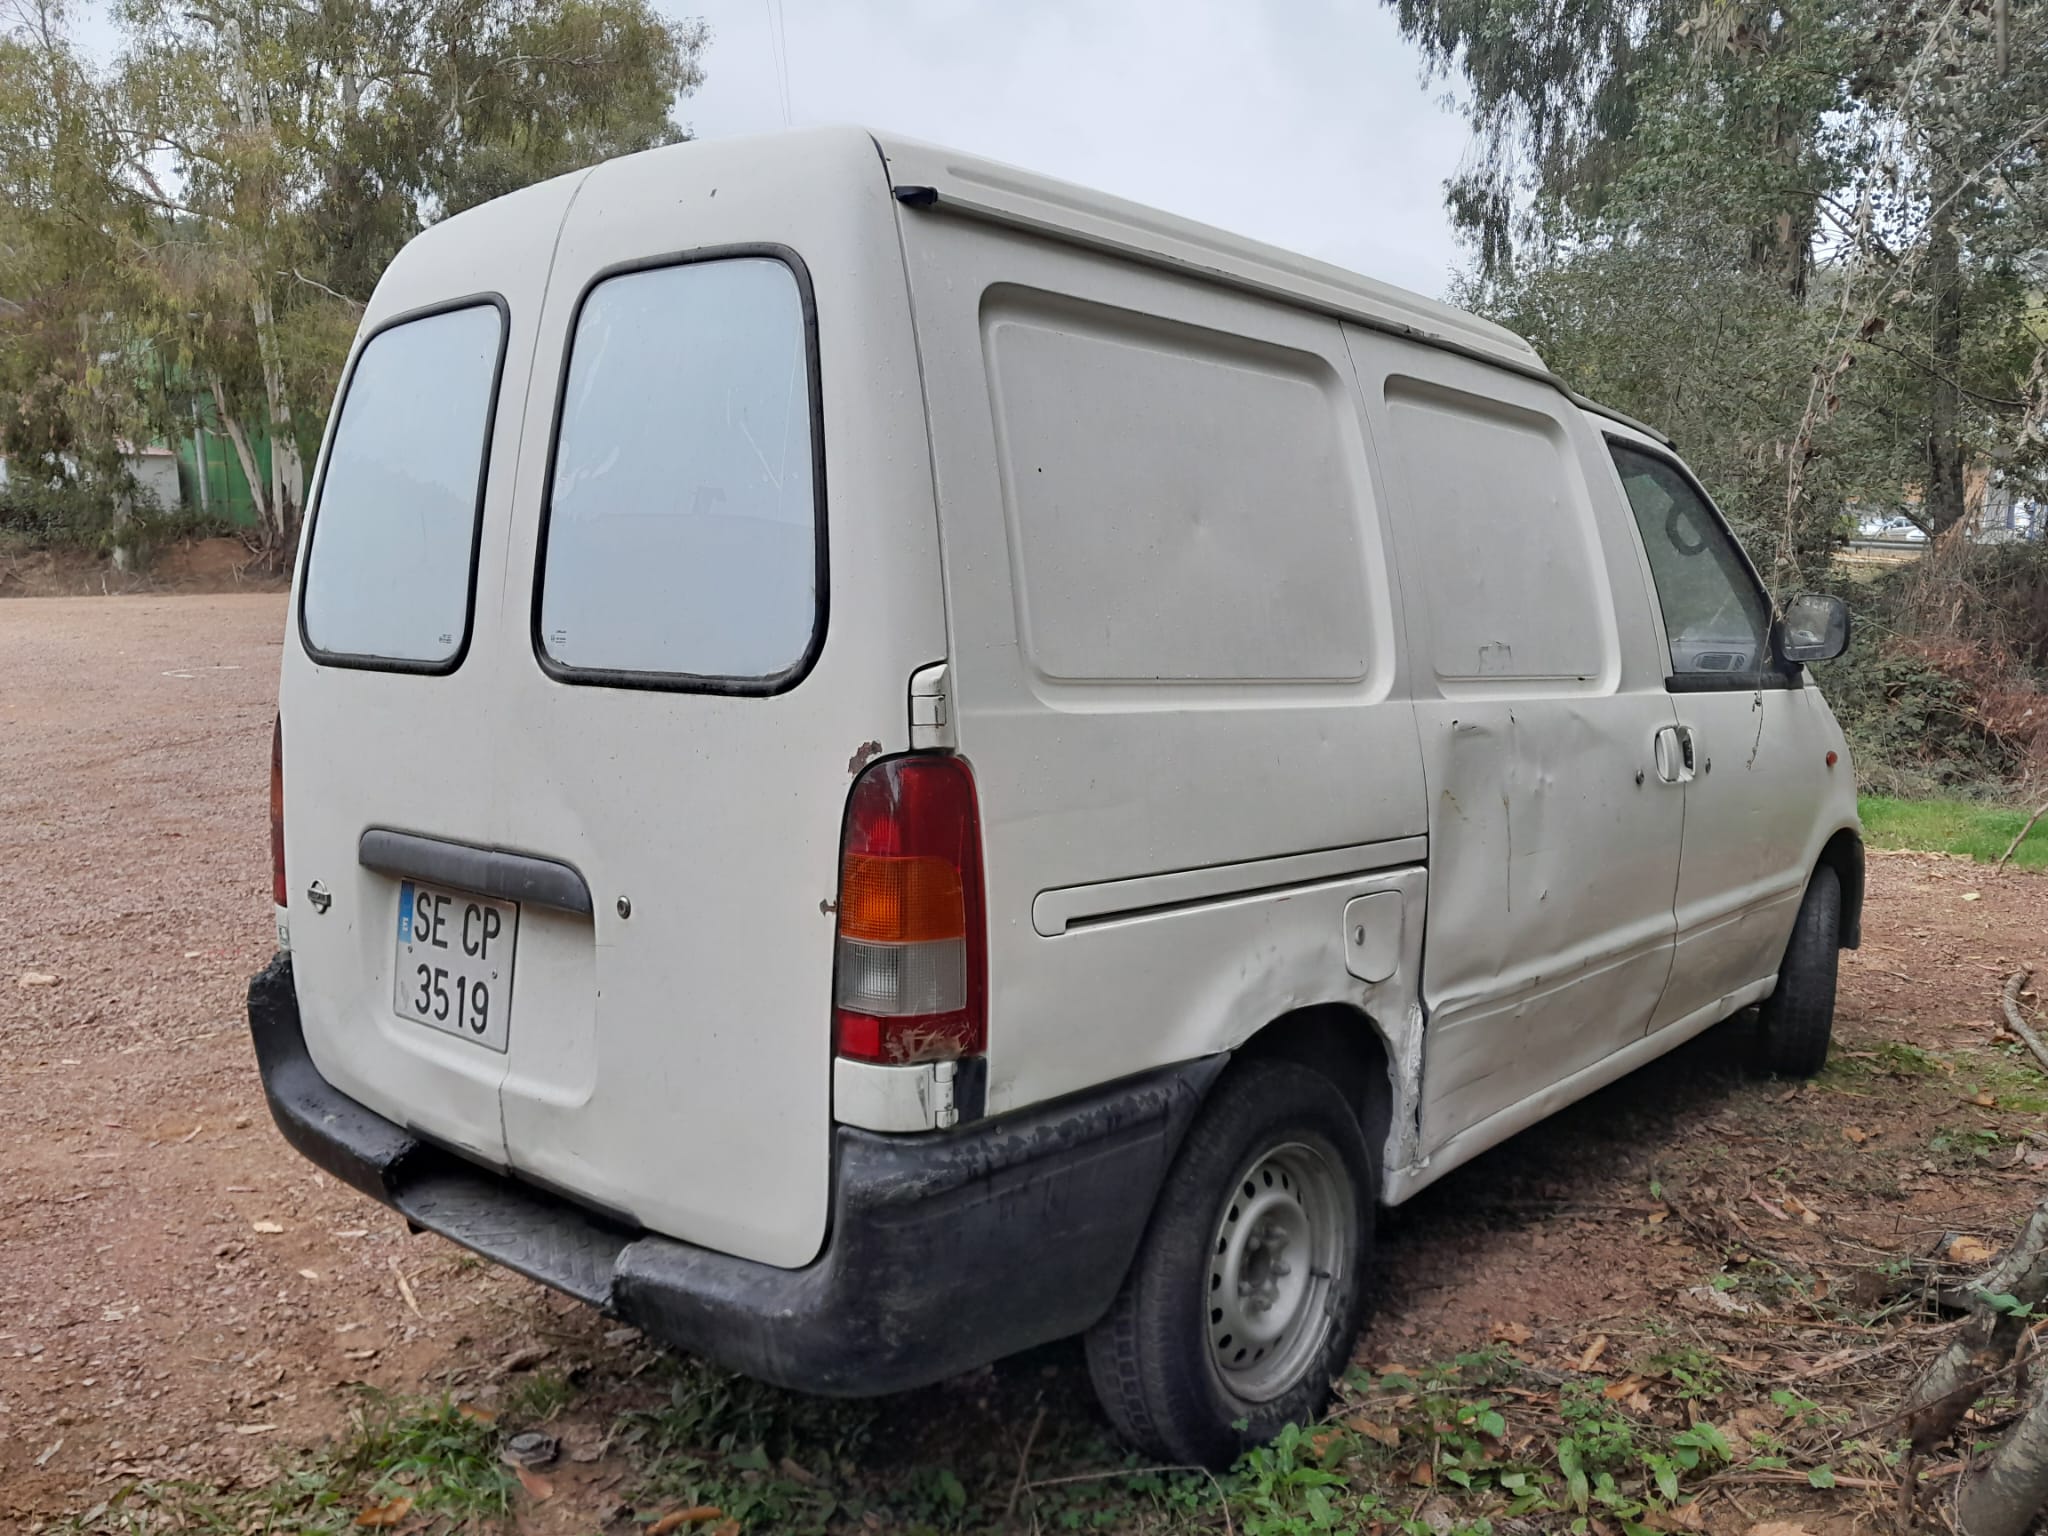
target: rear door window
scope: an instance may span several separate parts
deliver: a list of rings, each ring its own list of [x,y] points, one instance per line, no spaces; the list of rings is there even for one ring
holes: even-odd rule
[[[806,293],[793,259],[748,253],[612,274],[593,285],[579,308],[558,422],[536,608],[537,648],[550,673],[567,680],[732,692],[772,692],[797,682],[815,653],[824,623],[824,570],[815,381]]]
[[[501,305],[486,300],[402,321],[376,332],[360,351],[347,384],[311,520],[302,612],[302,634],[308,650],[321,661],[413,671],[448,671],[458,665],[468,643],[486,466],[506,322]]]

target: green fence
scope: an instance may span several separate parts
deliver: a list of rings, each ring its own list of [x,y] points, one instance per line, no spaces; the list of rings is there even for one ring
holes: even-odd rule
[[[187,511],[219,518],[238,526],[258,526],[257,503],[230,438],[218,429],[211,402],[195,402],[193,423],[174,445],[178,457],[181,500]],[[271,441],[268,431],[258,423],[244,422],[244,430],[260,479],[267,489],[271,467]],[[301,459],[309,475],[318,447],[318,428],[309,443],[301,433]]]

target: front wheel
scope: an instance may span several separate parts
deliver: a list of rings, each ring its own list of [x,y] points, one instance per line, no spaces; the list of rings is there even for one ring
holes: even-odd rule
[[[1326,1077],[1292,1062],[1255,1060],[1238,1064],[1219,1084],[1188,1133],[1159,1198],[1138,1255],[1111,1312],[1088,1334],[1087,1353],[1095,1389],[1118,1432],[1131,1444],[1169,1461],[1222,1467],[1290,1422],[1309,1423],[1320,1413],[1360,1328],[1377,1190],[1375,1158],[1347,1101]]]
[[[1823,863],[1814,870],[1798,914],[1773,993],[1760,1007],[1753,1063],[1757,1071],[1773,1076],[1812,1077],[1824,1067],[1830,1046],[1837,984],[1841,895],[1839,877],[1833,868]]]

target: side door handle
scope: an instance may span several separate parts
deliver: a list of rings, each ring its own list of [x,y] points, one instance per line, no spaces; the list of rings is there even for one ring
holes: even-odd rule
[[[1691,730],[1674,725],[1665,725],[1657,730],[1653,739],[1654,760],[1658,778],[1665,783],[1681,784],[1692,780],[1694,769],[1694,747]]]

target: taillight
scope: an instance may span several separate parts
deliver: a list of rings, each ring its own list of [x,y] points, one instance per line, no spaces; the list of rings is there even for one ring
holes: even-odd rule
[[[284,846],[284,792],[281,723],[280,716],[274,726],[270,784],[270,825],[274,904],[282,908],[288,904]]]
[[[842,842],[836,965],[835,1042],[839,1055],[869,1062],[908,1063],[982,1054],[986,1046],[986,939],[979,821],[974,782],[965,761],[951,756],[907,756],[874,763],[858,778],[849,796]]]

